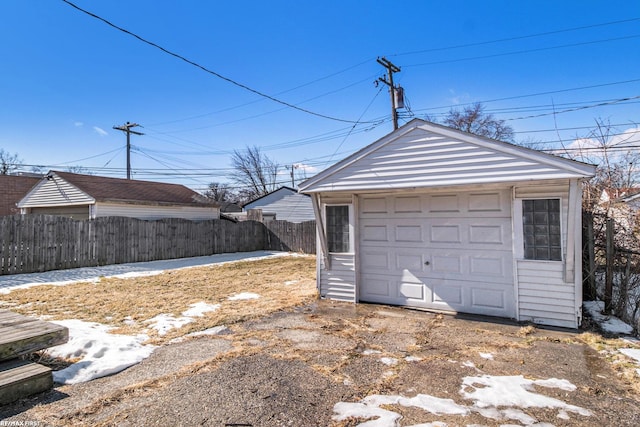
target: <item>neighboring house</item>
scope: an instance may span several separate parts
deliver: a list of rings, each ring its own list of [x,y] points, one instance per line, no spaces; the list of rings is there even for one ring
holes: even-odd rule
[[[576,328],[581,322],[582,283],[581,274],[581,181],[594,175],[595,167],[522,147],[477,136],[421,120],[416,119],[301,184],[300,191],[312,195],[318,230],[318,286],[322,297],[353,302],[362,301],[503,317],[549,325]]]
[[[275,216],[275,220],[281,220],[296,223],[307,221],[311,221],[315,219],[312,203],[309,195],[298,193],[295,189],[284,186],[276,190],[260,197],[244,205],[243,209],[245,212],[251,209],[261,209],[265,218],[269,216]]]
[[[0,175],[0,187],[2,190],[0,193],[0,216],[20,214],[20,210],[15,204],[24,197],[30,189],[40,181],[40,177],[15,175]]]
[[[43,214],[67,216],[76,219],[94,219],[98,217],[121,216],[149,220],[168,218],[180,218],[194,220],[218,219],[220,215],[218,204],[204,197],[198,193],[182,185],[77,174],[57,171],[51,171],[17,204],[23,214]]]

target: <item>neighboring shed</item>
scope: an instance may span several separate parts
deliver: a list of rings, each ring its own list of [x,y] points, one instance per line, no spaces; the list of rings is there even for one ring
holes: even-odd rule
[[[192,220],[218,219],[220,215],[218,204],[205,198],[198,193],[182,185],[147,181],[132,180],[55,171],[51,171],[17,204],[23,214],[32,213],[68,216],[75,219],[93,219],[98,217],[121,216],[149,220],[168,218],[180,218]]]
[[[582,282],[581,277],[581,181],[594,175],[595,167],[506,143],[477,136],[421,120],[414,120],[301,184],[300,191],[312,195],[319,236],[317,279],[321,297],[355,302],[362,301],[504,317],[544,324],[575,328],[581,323]]]
[[[0,175],[0,187],[3,191],[0,191],[0,216],[20,214],[20,210],[16,205],[28,192],[30,189],[40,181],[41,177],[14,175]]]
[[[242,210],[247,211],[251,209],[261,209],[264,215],[275,215],[275,220],[282,220],[294,223],[315,220],[311,199],[308,195],[298,193],[295,189],[284,186],[276,190],[260,197],[244,205]]]

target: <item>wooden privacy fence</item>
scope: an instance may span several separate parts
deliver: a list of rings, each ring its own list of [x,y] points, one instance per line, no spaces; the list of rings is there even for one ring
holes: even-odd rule
[[[39,215],[0,216],[0,271],[1,275],[147,261],[202,256],[221,253],[244,252],[259,250],[300,251],[315,254],[315,223],[290,224],[280,220],[265,224],[249,221],[235,223],[223,220],[192,221],[181,219],[166,219],[154,221],[147,221],[124,217],[108,217],[78,221],[59,216]],[[306,233],[306,237],[297,234]]]

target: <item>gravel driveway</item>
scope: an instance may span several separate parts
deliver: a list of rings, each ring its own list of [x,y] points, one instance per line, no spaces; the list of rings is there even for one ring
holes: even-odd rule
[[[201,337],[160,347],[145,361],[116,375],[77,385],[59,386],[52,391],[0,408],[0,418],[9,421],[38,421],[40,425],[107,425],[130,426],[150,425],[261,426],[355,426],[370,420],[370,425],[449,425],[520,425],[633,426],[640,425],[640,398],[612,367],[606,357],[580,341],[578,332],[529,328],[499,320],[436,314],[379,305],[343,304],[324,300],[291,312],[281,312],[258,320],[232,325],[218,335]],[[486,397],[510,400],[488,405]],[[519,391],[531,397],[527,401],[516,400]],[[514,381],[522,383],[515,393],[509,391]]]

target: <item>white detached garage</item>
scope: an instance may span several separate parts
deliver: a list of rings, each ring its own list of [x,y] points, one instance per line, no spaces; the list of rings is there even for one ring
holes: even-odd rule
[[[469,134],[421,120],[416,119],[301,184],[300,192],[311,194],[318,225],[318,285],[321,297],[354,302],[370,302],[505,317],[551,325],[575,328],[581,323],[582,282],[581,273],[581,181],[594,175],[596,167],[506,143]]]

